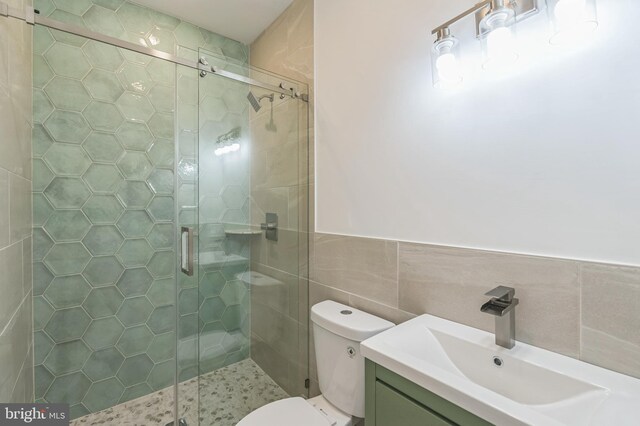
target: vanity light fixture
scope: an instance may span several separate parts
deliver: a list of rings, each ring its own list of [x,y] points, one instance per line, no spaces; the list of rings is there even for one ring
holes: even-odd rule
[[[547,0],[547,7],[548,15],[552,25],[553,34],[550,40],[550,44],[571,44],[583,40],[590,34],[595,31],[598,26],[596,0]]]
[[[538,13],[542,4],[546,1],[549,19],[551,20],[554,33],[550,41],[554,45],[582,38],[597,27],[596,0],[488,0],[484,0],[434,29],[431,33],[437,37],[432,49],[432,73],[434,86],[447,88],[459,85],[463,79],[462,72],[459,65],[459,40],[451,34],[450,26],[470,15],[475,13],[476,35],[482,44],[483,62],[482,67],[493,72],[506,71],[516,62],[519,56],[517,51],[516,28],[518,23]]]

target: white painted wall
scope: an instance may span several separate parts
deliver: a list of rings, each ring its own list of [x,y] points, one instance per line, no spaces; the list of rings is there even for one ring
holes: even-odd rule
[[[473,51],[465,51],[467,83],[459,92],[445,92],[432,88],[429,51],[433,41],[430,30],[473,4],[476,0],[316,0],[316,71],[317,133],[316,156],[317,183],[316,206],[316,231],[532,254],[640,265],[640,3],[636,0],[598,0],[600,25],[592,40],[584,46],[561,50],[548,45],[546,13],[523,23],[518,31],[524,46],[519,69],[506,76],[490,76],[473,66],[481,47],[473,39],[473,17],[451,28]]]

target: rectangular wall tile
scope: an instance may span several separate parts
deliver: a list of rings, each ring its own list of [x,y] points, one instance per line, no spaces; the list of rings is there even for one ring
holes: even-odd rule
[[[0,297],[0,331],[6,326],[18,307],[24,295],[22,276],[23,272],[22,263],[22,244],[19,242],[0,250],[0,293],[3,297]]]
[[[583,264],[581,272],[582,282],[582,329],[581,358],[586,361],[640,378],[640,268],[593,264]]]
[[[397,262],[397,242],[326,234],[315,234],[314,249],[314,262],[311,279],[322,284],[354,294],[367,295],[368,299],[380,302],[393,307],[398,306]]]
[[[489,331],[494,331],[494,317],[480,312],[480,306],[489,299],[484,293],[499,285],[514,287],[520,302],[516,309],[516,340],[575,357],[579,353],[579,293],[578,264],[571,261],[453,248],[400,243],[400,309],[417,315],[427,313]]]
[[[10,197],[9,174],[6,170],[0,168],[0,249],[10,244],[10,238],[11,234],[10,229]]]
[[[10,182],[10,209],[11,231],[11,242],[19,241],[31,234],[31,219],[32,215],[31,206],[31,182],[28,180],[14,174],[10,174],[9,178]]]

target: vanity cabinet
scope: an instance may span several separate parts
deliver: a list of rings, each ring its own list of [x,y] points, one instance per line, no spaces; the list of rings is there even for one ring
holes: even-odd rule
[[[365,418],[365,426],[483,426],[491,424],[412,382],[371,361],[366,359],[365,370],[366,378],[365,401],[366,399]]]

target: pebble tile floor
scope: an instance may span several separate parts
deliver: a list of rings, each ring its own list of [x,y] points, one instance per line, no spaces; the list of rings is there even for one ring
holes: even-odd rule
[[[201,376],[199,386],[196,378],[180,384],[180,410],[190,426],[197,426],[196,416],[200,418],[200,426],[234,426],[250,412],[268,403],[290,396],[280,387],[249,358]],[[173,420],[173,388],[163,390],[110,408],[102,411],[84,416],[72,421],[71,426],[105,425],[110,426],[136,426],[165,425]],[[196,413],[195,409],[198,395],[200,399],[200,412]]]

